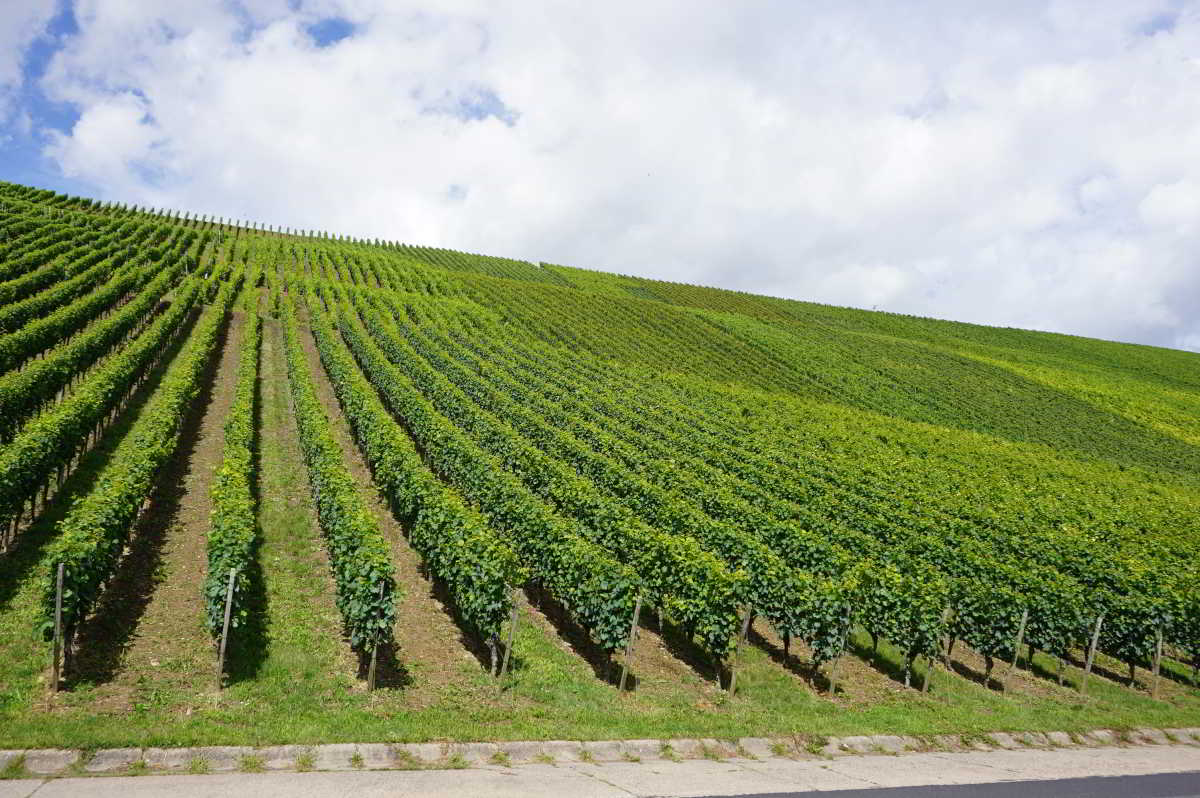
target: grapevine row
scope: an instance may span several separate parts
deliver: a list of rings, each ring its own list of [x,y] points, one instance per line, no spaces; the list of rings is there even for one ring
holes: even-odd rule
[[[136,248],[151,231],[148,226],[131,239],[119,240],[116,233],[97,242],[87,255],[75,261],[63,280],[44,291],[31,295],[0,308],[0,332],[10,332],[33,319],[47,314],[84,294],[112,274],[120,258],[132,258]]]
[[[61,340],[74,334],[91,322],[98,315],[109,310],[131,291],[135,291],[155,276],[158,257],[148,256],[145,261],[123,268],[108,283],[52,313],[0,338],[0,373],[7,372]],[[190,242],[180,239],[173,248],[176,254],[185,251]]]
[[[395,620],[395,601],[399,591],[387,543],[359,493],[357,485],[347,469],[341,451],[318,399],[310,370],[300,343],[293,301],[290,295],[283,308],[283,327],[287,366],[299,435],[320,525],[325,534],[334,575],[337,602],[351,646],[362,651],[391,642]]]
[[[338,306],[338,329],[363,371],[393,414],[402,422],[423,453],[431,468],[452,484],[483,513],[493,527],[503,532],[537,583],[547,590],[605,651],[614,651],[626,644],[640,579],[627,567],[581,535],[582,529],[555,514],[504,468],[500,460],[479,450],[459,429],[438,414],[407,377],[390,363],[349,309]]]
[[[1168,605],[1159,608],[1130,606],[1128,599],[1101,596],[1108,620],[1102,640],[1105,649],[1128,660],[1130,656],[1147,662],[1157,626],[1165,624],[1169,635],[1184,645],[1194,647],[1194,634],[1184,629],[1196,612],[1186,598],[1168,599]],[[1033,613],[1046,621],[1030,629],[1038,646],[1057,653],[1084,638],[1098,610],[1084,612],[1079,589],[1048,572],[1040,588],[1021,578],[1009,576],[1013,581],[1023,582],[1023,603],[1034,605]],[[724,439],[708,451],[722,454],[725,466],[737,469],[746,467],[743,455],[728,456],[747,440],[743,429],[736,439]],[[1014,547],[1013,556],[1027,556],[1031,545],[1035,550],[1041,547],[1038,540],[1026,539],[1010,530],[1002,534],[990,533],[996,540],[1010,542]],[[1083,577],[1093,574],[1118,574],[1122,569],[1116,563],[1098,568],[1094,558],[1074,555],[1066,558],[1065,562],[1078,563],[1092,561],[1085,571],[1073,571]],[[971,638],[972,630],[980,630],[979,618],[964,608],[954,623],[959,633]],[[1161,585],[1125,586],[1123,594],[1149,595],[1162,594]],[[864,463],[859,457],[850,464],[850,470],[862,477]],[[982,595],[978,606],[987,607],[994,613],[1000,609]],[[596,379],[575,377],[569,384],[575,387],[588,384]],[[907,502],[897,503],[894,496],[889,499],[881,495],[880,500],[895,508],[904,506]],[[808,497],[794,496],[797,501],[821,501],[820,494],[814,494]],[[898,518],[894,508],[892,521],[880,527],[881,531],[892,528]],[[1062,568],[1065,560],[1060,557],[1048,561]],[[962,558],[956,557],[943,560],[960,566]],[[986,629],[1002,629],[1006,624],[982,627]],[[998,637],[1012,637],[1009,632],[998,632]],[[1180,596],[1180,592],[1167,591],[1166,596]],[[688,421],[688,428],[695,428],[695,419]],[[886,484],[888,480],[881,474],[879,484]],[[796,484],[792,475],[788,480],[793,489]],[[1016,613],[1010,609],[1006,614],[1012,619]],[[1167,608],[1183,606],[1166,614]],[[1189,584],[1181,578],[1179,585]],[[1053,541],[1062,542],[1061,535]],[[907,511],[900,510],[900,518]],[[1006,625],[1015,625],[1014,619]]]
[[[644,482],[604,455],[611,441],[603,442],[594,452],[569,435],[556,429],[501,390],[490,391],[482,380],[470,374],[419,335],[411,325],[397,325],[396,330],[405,337],[406,343],[425,358],[430,366],[412,365],[412,370],[423,372],[426,380],[433,381],[430,365],[483,409],[504,420],[534,446],[591,479],[653,528],[666,530],[691,539],[748,576],[744,597],[755,612],[762,615],[782,634],[806,640],[812,644],[819,661],[836,656],[843,633],[843,618],[849,610],[846,587],[790,567],[755,537],[698,511],[687,501],[672,497],[657,487]]]
[[[511,546],[490,529],[482,516],[436,478],[425,465],[411,439],[393,419],[360,371],[333,327],[320,301],[309,300],[312,328],[319,355],[342,408],[375,481],[408,531],[409,541],[420,554],[431,575],[444,583],[464,623],[483,639],[496,637],[511,608],[511,586],[523,584],[527,576]]]
[[[257,529],[253,489],[253,465],[254,431],[261,329],[261,319],[255,309],[257,295],[252,278],[248,283],[233,400],[224,428],[225,436],[221,463],[215,472],[210,494],[212,503],[211,526],[207,535],[207,568],[204,590],[207,623],[213,637],[221,634],[230,571],[236,571],[230,622],[233,629],[244,627],[250,614],[247,604]]]
[[[180,259],[167,266],[129,302],[110,316],[96,323],[77,336],[56,346],[43,358],[30,362],[23,369],[0,376],[0,440],[10,441],[22,422],[52,400],[62,390],[75,381],[101,358],[152,317],[164,296],[179,281],[184,262]]]
[[[17,437],[0,451],[0,518],[5,523],[15,522],[21,513],[24,501],[32,501],[37,491],[47,485],[57,470],[60,479],[73,465],[76,457],[88,448],[88,439],[97,433],[144,377],[151,362],[161,354],[164,344],[188,317],[200,289],[199,281],[193,278],[185,281],[178,290],[170,308],[125,347],[77,385],[71,396],[25,426]]]
[[[69,640],[95,604],[104,585],[114,571],[135,522],[149,497],[156,475],[176,449],[185,415],[200,390],[202,376],[211,360],[240,280],[223,285],[216,302],[203,313],[178,359],[170,365],[160,385],[97,479],[97,486],[71,510],[59,525],[59,536],[47,557],[52,566],[45,578],[42,607],[43,631],[47,638],[53,632],[56,614],[58,565],[63,567],[61,615],[65,639]]]
[[[700,637],[706,649],[721,658],[731,649],[738,626],[739,606],[747,601],[747,581],[744,575],[727,569],[717,558],[686,537],[652,528],[638,519],[624,504],[606,497],[593,484],[526,443],[492,414],[473,410],[460,392],[418,359],[388,318],[362,307],[370,333],[389,358],[431,400],[435,407],[471,436],[484,451],[501,458],[507,468],[522,479],[534,493],[566,515],[577,517],[591,538],[631,566],[642,578],[654,604],[667,608],[671,616]]]

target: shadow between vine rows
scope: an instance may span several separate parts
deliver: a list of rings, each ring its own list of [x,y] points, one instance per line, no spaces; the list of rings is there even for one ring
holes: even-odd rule
[[[1116,684],[1130,686],[1128,672],[1121,673],[1111,668],[1109,664],[1100,661],[1100,657],[1105,655],[1098,649],[1091,671],[1092,675],[1106,679]],[[1077,668],[1082,671],[1086,666],[1086,660],[1082,657],[1083,652],[1079,652],[1081,656],[1077,656],[1075,651],[1071,651],[1066,658],[1068,664]]]
[[[110,682],[119,670],[122,657],[158,583],[165,533],[177,516],[185,490],[184,483],[191,451],[196,446],[204,413],[211,399],[221,351],[225,344],[229,325],[226,317],[210,360],[200,378],[202,387],[183,418],[177,447],[157,477],[149,498],[149,506],[134,525],[128,547],[115,572],[105,586],[94,610],[76,632],[74,646],[76,653],[65,679],[68,689],[80,684]],[[181,347],[189,334],[182,334],[175,339]]]
[[[1024,670],[1029,674],[1035,677],[1052,681],[1054,684],[1058,684],[1058,675],[1057,666],[1052,669],[1038,661],[1037,655],[1032,658],[1025,657],[1018,663],[1018,667],[1024,662]],[[1062,687],[1068,687],[1072,685],[1072,675],[1069,669],[1064,669]],[[1070,663],[1070,657],[1065,657],[1064,661],[1068,666]],[[1046,656],[1054,656],[1040,651],[1036,653]]]
[[[376,659],[376,688],[402,689],[411,686],[414,682],[411,672],[399,658],[399,647],[394,641],[378,647]],[[369,650],[355,650],[358,678],[365,681],[368,677],[371,654]]]
[[[247,576],[249,585],[245,601],[247,612],[246,624],[235,632],[231,631],[231,638],[227,652],[226,671],[229,685],[256,678],[266,660],[268,643],[266,620],[268,616],[268,600],[260,557],[263,537],[258,518],[260,491],[257,475],[261,473],[260,431],[263,426],[262,412],[261,372],[254,381],[251,441],[251,461],[253,470],[250,481],[250,492],[255,514],[254,537]],[[261,370],[261,340],[260,336],[259,370]]]
[[[1198,653],[1194,662],[1190,663],[1181,658],[1174,657],[1170,659],[1164,657],[1160,671],[1162,677],[1186,687],[1200,688],[1200,653]]]
[[[1004,683],[996,677],[996,673],[1008,670],[1008,663],[997,659],[993,670],[992,678],[987,678],[986,671],[980,671],[959,660],[951,658],[950,667],[956,674],[967,680],[991,690],[1004,692]]]
[[[903,662],[899,659],[893,658],[890,644],[885,641],[880,641],[881,645],[877,649],[864,643],[857,634],[852,633],[847,640],[846,652],[858,657],[879,672],[885,675],[893,681],[903,685],[904,681],[904,671]],[[913,678],[911,683],[919,687],[919,683],[916,679],[916,667],[912,673]]]
[[[610,684],[616,681],[615,662],[611,655],[594,642],[586,630],[572,619],[566,608],[541,586],[531,582],[525,588],[526,596],[532,605],[542,613],[554,628],[557,634],[569,644],[573,651],[587,662],[598,679]],[[497,656],[503,656],[499,646]]]
[[[46,547],[57,535],[57,525],[65,516],[77,498],[85,496],[90,492],[95,479],[109,463],[117,446],[127,433],[146,402],[157,388],[168,365],[174,357],[186,336],[186,331],[174,341],[141,387],[136,390],[113,424],[103,431],[96,446],[83,455],[78,466],[64,481],[62,488],[55,492],[51,499],[49,508],[38,516],[33,523],[18,533],[10,550],[0,558],[6,577],[0,581],[0,611],[6,610],[26,578],[39,563]],[[185,323],[185,329],[195,318],[194,312]]]
[[[478,662],[481,668],[486,670],[490,669],[490,651],[482,637],[469,631],[469,626],[463,619],[444,581],[432,576],[422,559],[419,566],[421,575],[429,581],[430,591],[443,613],[452,621],[459,633],[459,642]]]
[[[748,632],[747,641],[752,645],[766,653],[771,660],[796,676],[806,681],[814,687],[827,686],[827,680],[819,671],[815,671],[810,660],[807,664],[793,652],[785,653],[781,645],[777,645],[751,626]],[[826,682],[825,686],[817,684],[821,680]],[[793,646],[798,644],[793,642]]]
[[[674,657],[688,666],[702,679],[711,681],[720,679],[722,684],[728,684],[729,675],[726,668],[719,666],[714,660],[712,656],[696,643],[691,633],[679,625],[663,617],[660,611],[643,609],[641,624],[649,630],[649,617],[653,616],[656,620],[655,627],[667,651]]]

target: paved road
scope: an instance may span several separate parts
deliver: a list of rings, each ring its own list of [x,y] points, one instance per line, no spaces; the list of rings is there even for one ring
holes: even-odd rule
[[[1109,777],[1098,777],[1036,781],[1001,782],[965,785],[945,785],[792,793],[766,793],[738,797],[743,798],[865,798],[1200,798],[1200,770],[1195,772]]]
[[[1200,798],[1200,747],[1171,745],[1104,748],[849,756],[830,760],[740,759],[541,765],[440,770],[184,775],[39,779],[0,781],[0,798],[149,798],[154,795],[175,798],[342,798],[472,798],[630,798],[702,796],[812,796],[814,790],[832,798],[913,798],[920,796],[956,798],[1043,797],[1097,798]]]

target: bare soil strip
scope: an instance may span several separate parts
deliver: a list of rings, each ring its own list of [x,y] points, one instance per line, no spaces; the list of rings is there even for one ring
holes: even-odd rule
[[[180,702],[185,694],[210,685],[198,683],[197,676],[213,670],[212,642],[204,623],[203,583],[206,571],[206,538],[211,512],[210,490],[213,473],[220,463],[224,441],[224,426],[234,395],[236,364],[242,337],[243,315],[233,313],[218,356],[209,371],[209,377],[185,423],[179,446],[160,477],[149,508],[139,522],[130,555],[121,570],[129,577],[114,584],[106,601],[112,621],[128,623],[131,628],[114,630],[109,622],[101,632],[108,638],[84,649],[93,653],[81,671],[104,684],[96,690],[96,700],[106,711],[128,711],[136,705],[151,702]],[[114,644],[127,636],[123,650],[114,650]]]
[[[396,604],[397,618],[394,632],[397,644],[396,658],[392,664],[393,673],[380,673],[380,686],[418,688],[407,691],[416,705],[434,701],[441,688],[462,681],[464,667],[479,671],[483,665],[477,660],[485,655],[478,641],[472,640],[454,621],[452,608],[444,601],[436,587],[423,573],[420,556],[407,543],[403,528],[391,512],[386,500],[375,486],[369,469],[356,444],[306,327],[302,327],[301,339],[321,402],[326,412],[348,468],[360,487],[363,498],[390,543],[397,581],[404,593]]]
[[[44,512],[22,532],[13,549],[0,557],[0,570],[6,578],[0,580],[0,649],[9,653],[8,668],[0,669],[0,696],[19,696],[41,709],[56,709],[63,703],[43,690],[48,674],[48,647],[39,636],[32,633],[40,613],[44,576],[51,568],[48,549],[58,533],[57,525],[67,514],[75,502],[87,495],[136,420],[138,415],[157,390],[165,374],[185,341],[196,316],[192,314],[145,379],[122,406],[115,420],[99,438],[94,446],[80,456],[78,464],[54,494]]]
[[[348,680],[354,672],[354,658],[343,638],[328,559],[313,508],[293,410],[279,322],[264,318],[259,380],[258,515],[262,544],[259,554],[264,594],[261,622],[265,628],[267,656],[264,666],[277,677],[294,679],[297,691],[305,678],[324,682]],[[240,664],[234,662],[230,669],[236,672]]]
[[[480,641],[470,639],[453,621],[453,608],[422,570],[420,556],[406,544],[403,530],[390,511],[386,499],[379,493],[321,364],[311,335],[300,336],[317,386],[317,394],[327,412],[351,473],[364,488],[363,495],[392,546],[393,559],[404,595],[397,605],[396,634],[401,686],[415,688],[408,691],[414,706],[434,700],[439,688],[462,681],[462,662],[478,670],[488,667],[488,653]],[[712,664],[699,649],[667,627],[665,636],[650,624],[646,610],[635,644],[628,685],[643,696],[677,691],[682,683],[699,692],[696,700],[711,707],[720,699]],[[621,656],[611,659],[596,650],[583,630],[577,627],[544,596],[534,591],[517,595],[522,624],[529,624],[563,649],[582,657],[601,681],[616,682]]]

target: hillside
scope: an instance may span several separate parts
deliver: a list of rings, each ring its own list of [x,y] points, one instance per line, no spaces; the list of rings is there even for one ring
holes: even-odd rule
[[[0,747],[190,743],[753,734],[1200,726],[1200,354],[843,308],[411,245],[275,230],[77,199],[0,183],[0,641]],[[60,691],[50,691],[55,637],[64,640]],[[227,612],[229,652],[217,675]]]

